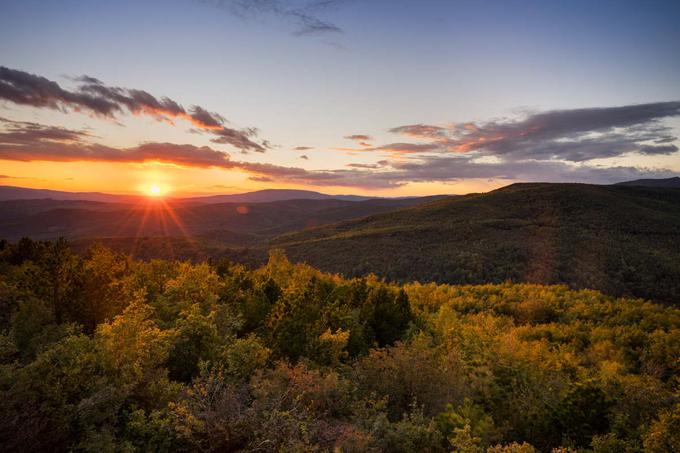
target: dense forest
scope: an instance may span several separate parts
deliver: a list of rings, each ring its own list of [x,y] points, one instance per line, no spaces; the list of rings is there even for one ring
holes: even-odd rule
[[[503,283],[474,286],[387,283],[371,275],[346,280],[302,264],[291,264],[280,251],[273,251],[267,264],[253,271],[227,261],[196,263],[162,260],[140,261],[97,245],[83,255],[74,253],[65,241],[39,242],[24,239],[16,243],[0,242],[0,448],[5,451],[133,452],[137,451],[422,452],[661,452],[680,451],[680,309],[636,299],[618,299],[590,290],[571,290],[566,287]]]

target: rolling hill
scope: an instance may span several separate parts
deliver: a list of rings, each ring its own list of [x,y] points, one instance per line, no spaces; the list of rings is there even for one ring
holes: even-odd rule
[[[159,200],[143,198],[136,203],[107,203],[79,200],[52,200],[48,199],[0,201],[0,238],[15,240],[26,236],[36,239],[51,239],[62,237],[69,239],[94,238],[185,237],[205,236],[225,244],[246,245],[284,233],[389,211],[430,201],[435,197],[400,199],[373,199],[361,201],[353,201],[334,199],[301,199],[254,203],[196,203],[183,200]]]
[[[448,283],[495,283],[507,280],[547,284],[566,283],[573,287],[598,289],[608,294],[641,297],[671,303],[680,301],[680,190],[638,187],[535,183],[511,185],[491,192],[446,199],[393,212],[280,236],[269,245],[282,248],[292,260],[305,261],[324,270],[352,276],[373,272],[390,280],[403,281],[415,280]]]
[[[333,199],[349,201],[364,201],[374,198],[365,196],[351,195],[331,195],[313,191],[305,190],[283,189],[265,189],[256,191],[237,194],[217,195],[187,198],[184,200],[205,203],[224,203],[228,202],[237,203],[256,203],[302,199],[315,200],[324,200]]]
[[[0,186],[0,201],[17,200],[51,199],[54,200],[81,200],[99,202],[128,202],[137,197],[96,192],[72,192],[43,189],[35,189],[12,186]]]
[[[202,196],[175,198],[175,202],[192,202],[208,204],[223,203],[259,203],[300,199],[319,200],[326,200],[333,199],[349,201],[363,201],[376,198],[356,195],[331,195],[313,191],[286,189],[266,189],[251,192]],[[125,195],[94,192],[73,192],[42,189],[36,189],[12,186],[0,186],[0,201],[45,199],[58,200],[72,200],[117,203],[134,203],[146,198],[141,195]]]

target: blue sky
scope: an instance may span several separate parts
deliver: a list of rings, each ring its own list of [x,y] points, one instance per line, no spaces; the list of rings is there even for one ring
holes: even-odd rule
[[[319,186],[335,192],[428,193],[455,192],[494,187],[518,180],[580,180],[597,183],[635,175],[668,176],[680,171],[680,157],[667,149],[643,153],[611,138],[621,124],[607,124],[605,129],[577,131],[579,140],[604,133],[607,144],[626,148],[619,152],[591,153],[586,161],[568,161],[567,172],[558,169],[561,156],[553,154],[533,172],[517,172],[517,159],[478,147],[457,165],[513,163],[499,170],[427,177],[423,171],[411,172],[413,164],[450,164],[461,152],[430,149],[431,154],[378,149],[394,143],[430,144],[432,137],[402,137],[388,130],[404,125],[421,124],[449,127],[453,124],[474,123],[478,126],[517,121],[536,113],[680,101],[680,29],[677,25],[679,2],[417,1],[347,1],[315,2],[259,1],[260,9],[244,8],[249,2],[172,0],[101,2],[69,1],[2,1],[0,20],[0,65],[46,78],[72,91],[78,84],[64,76],[89,75],[109,86],[144,90],[160,98],[166,95],[184,106],[198,105],[227,119],[234,128],[257,127],[257,138],[273,144],[265,153],[244,153],[230,146],[215,146],[205,135],[188,133],[188,126],[123,114],[114,121],[64,106],[59,110],[0,100],[0,116],[16,122],[29,121],[56,127],[94,131],[87,140],[126,150],[150,141],[210,147],[229,154],[232,161],[334,173],[330,176],[283,176],[284,171],[257,172],[252,165],[190,169],[167,168],[166,173],[184,172],[167,183],[177,192],[210,192],[223,181],[225,187]],[[27,185],[125,191],[125,186],[90,187],[94,182],[67,171],[71,162],[59,162],[69,180],[24,181]],[[4,175],[25,179],[34,168],[39,175],[42,162],[32,157],[30,163],[0,160]],[[672,108],[661,117],[642,117],[639,123],[624,127],[668,127],[675,138],[679,114]],[[305,28],[300,12],[328,29],[299,35]],[[626,170],[601,172],[572,171],[573,165]],[[355,134],[370,135],[368,147],[342,137]],[[96,162],[114,173],[125,170],[119,163]],[[164,173],[163,163],[142,162],[156,174]],[[136,182],[119,174],[126,184],[145,184],[143,171]],[[366,183],[376,174],[390,182],[374,185]],[[453,127],[445,134],[459,142],[461,131]],[[656,137],[647,135],[638,148],[653,143]],[[209,180],[209,186],[190,182],[195,178]],[[379,166],[374,168],[347,167],[354,164]],[[574,140],[574,136],[564,136],[553,140]],[[140,161],[127,164],[139,170]]]

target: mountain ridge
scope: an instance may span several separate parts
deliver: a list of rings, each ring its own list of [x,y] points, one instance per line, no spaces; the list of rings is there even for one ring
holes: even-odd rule
[[[520,183],[486,193],[439,200],[390,212],[278,236],[271,243],[272,247],[282,248],[293,261],[303,261],[327,271],[353,276],[371,272],[393,281],[430,281],[455,284],[498,283],[507,281],[553,284],[566,283],[573,287],[598,289],[609,294],[648,298],[670,302],[680,297],[680,189],[545,183]]]
[[[232,194],[223,194],[180,197],[167,197],[176,201],[203,203],[222,203],[229,202],[242,203],[247,202],[252,203],[280,201],[299,199],[321,200],[334,199],[349,201],[362,201],[383,198],[379,197],[346,194],[340,195],[327,194],[315,191],[291,189],[264,189],[255,191]],[[44,199],[49,199],[65,201],[88,201],[122,203],[128,203],[147,198],[143,195],[112,194],[100,192],[74,192],[45,189],[37,189],[14,186],[0,185],[0,201]]]
[[[654,187],[680,188],[680,177],[669,177],[671,178],[651,179],[640,179],[628,181],[620,182],[613,185],[620,186],[631,186]]]

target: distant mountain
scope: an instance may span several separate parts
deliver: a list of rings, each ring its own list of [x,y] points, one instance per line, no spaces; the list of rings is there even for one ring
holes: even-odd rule
[[[670,177],[672,178],[658,179],[641,179],[630,181],[621,182],[614,185],[621,186],[638,186],[649,187],[672,188],[680,188],[680,177]]]
[[[11,186],[0,186],[0,201],[13,200],[53,199],[54,200],[81,200],[101,202],[128,202],[139,197],[101,193],[97,192],[71,192],[42,189],[35,189]]]
[[[261,203],[299,199],[316,200],[324,200],[333,199],[349,201],[362,201],[377,198],[354,195],[331,195],[313,191],[285,189],[267,189],[258,191],[235,194],[189,197],[176,199],[184,202],[211,203]],[[72,192],[41,189],[35,189],[10,186],[0,186],[0,201],[13,200],[45,199],[62,200],[79,200],[103,202],[126,203],[138,201],[147,197],[140,195],[120,195],[95,192]]]
[[[248,245],[284,233],[390,211],[431,200],[437,197],[398,199],[377,199],[361,201],[330,199],[307,200],[299,199],[270,202],[208,203],[197,203],[184,200],[163,200],[142,198],[134,204],[45,199],[0,201],[0,238],[15,240],[25,236],[35,239],[49,239],[64,237],[68,239],[114,237],[119,238],[162,237],[189,237],[202,236],[216,242],[239,245]]]
[[[591,288],[615,295],[625,295],[677,303],[680,299],[680,189],[673,189],[575,184],[515,184],[492,192],[445,199],[409,208],[281,236],[272,241],[271,246],[283,248],[292,260],[303,261],[325,270],[355,276],[373,272],[390,280],[407,281],[413,280],[452,283],[496,283],[506,281],[545,283],[565,283],[578,288]]]
[[[256,191],[238,194],[218,195],[186,198],[185,200],[200,202],[217,203],[255,203],[281,201],[298,199],[317,200],[322,200],[333,199],[349,201],[365,201],[376,197],[371,197],[352,195],[331,195],[313,191],[304,190],[282,189],[267,189]]]

